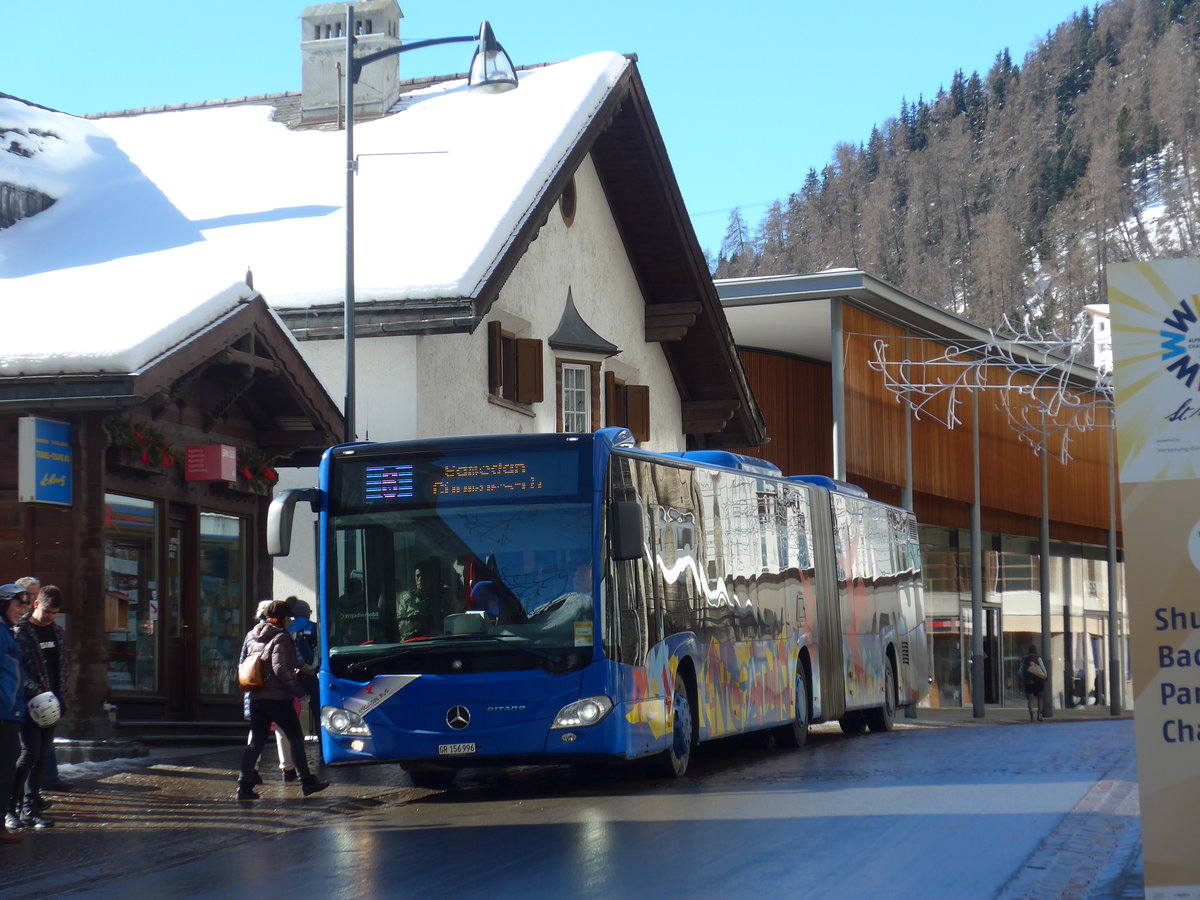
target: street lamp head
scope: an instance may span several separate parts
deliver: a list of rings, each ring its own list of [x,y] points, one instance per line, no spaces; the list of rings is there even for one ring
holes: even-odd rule
[[[471,63],[468,81],[468,89],[485,93],[501,93],[514,89],[519,85],[511,58],[496,39],[489,23],[485,21],[481,25],[477,47]]]

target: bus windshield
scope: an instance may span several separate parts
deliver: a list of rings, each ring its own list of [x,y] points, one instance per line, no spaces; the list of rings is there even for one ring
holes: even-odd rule
[[[333,672],[361,680],[386,672],[482,671],[533,668],[561,671],[589,663],[593,641],[592,507],[580,485],[581,456],[559,451],[566,461],[546,459],[551,472],[536,482],[542,492],[516,498],[507,489],[495,498],[483,490],[438,495],[436,479],[453,470],[462,484],[476,483],[491,488],[510,479],[490,457],[472,454],[469,463],[443,456],[403,466],[368,465],[372,459],[346,464],[341,474],[340,507],[329,516],[326,628]],[[354,496],[354,489],[379,468],[404,469],[404,496]],[[522,465],[534,466],[539,460],[522,459]]]

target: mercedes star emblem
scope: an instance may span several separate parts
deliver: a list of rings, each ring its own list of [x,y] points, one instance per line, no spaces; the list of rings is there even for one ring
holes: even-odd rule
[[[446,715],[446,721],[450,728],[457,730],[465,729],[469,725],[471,716],[469,710],[463,706],[454,706],[449,709]]]

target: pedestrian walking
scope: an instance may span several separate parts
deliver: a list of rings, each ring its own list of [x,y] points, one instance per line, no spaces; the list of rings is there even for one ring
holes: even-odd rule
[[[18,759],[9,806],[6,810],[6,827],[30,827],[41,829],[52,827],[53,821],[44,815],[44,804],[41,795],[43,775],[46,759],[53,746],[55,727],[65,707],[65,687],[69,682],[69,658],[63,628],[55,621],[63,606],[62,592],[56,585],[45,585],[39,592],[31,610],[22,616],[14,632],[25,670],[25,698],[28,703],[28,714],[21,728],[21,752]]]
[[[72,783],[62,780],[59,776],[55,746],[52,743],[46,754],[42,778],[42,789],[63,791],[72,789]],[[16,579],[15,583],[25,587],[31,607],[36,606],[41,588],[40,580],[32,575]],[[50,801],[43,798],[43,808],[50,807]]]
[[[308,697],[309,718],[307,731],[316,735],[320,735],[319,711],[320,707],[318,673],[318,634],[316,624],[312,619],[312,608],[306,601],[290,595],[286,601],[290,606],[294,616],[289,629],[295,643],[300,667],[298,678]]]
[[[252,627],[246,638],[246,658],[253,656],[261,661],[261,685],[249,689],[250,721],[251,725],[250,740],[242,755],[236,798],[242,801],[256,800],[257,764],[270,735],[272,724],[284,734],[288,740],[303,795],[307,796],[325,789],[329,783],[320,781],[309,769],[304,747],[303,734],[294,704],[303,690],[296,677],[299,669],[295,645],[288,631],[292,611],[285,601],[273,601],[267,606],[265,618]]]
[[[1030,720],[1043,721],[1043,715],[1042,698],[1048,673],[1036,647],[1032,644],[1020,663],[1017,674],[1026,696]]]
[[[11,583],[0,586],[0,685],[0,803],[6,812],[10,807],[11,794],[15,778],[16,763],[20,748],[20,729],[26,716],[25,675],[20,651],[12,632],[29,602],[23,586]],[[0,828],[0,843],[10,843],[22,840],[20,830],[10,830],[6,824]]]
[[[279,728],[273,724],[270,728],[274,734],[282,780],[286,782],[298,780],[293,760],[290,742]],[[265,621],[268,608],[273,601],[268,599],[259,602],[255,616],[255,622]],[[251,721],[251,694],[246,690],[243,697],[243,711],[245,721]],[[244,639],[238,660],[239,666],[245,659],[249,652],[251,641],[249,632]],[[256,768],[255,773],[255,784],[263,784],[263,778]],[[252,734],[248,734],[247,745],[252,741]],[[294,701],[298,713],[299,698]]]

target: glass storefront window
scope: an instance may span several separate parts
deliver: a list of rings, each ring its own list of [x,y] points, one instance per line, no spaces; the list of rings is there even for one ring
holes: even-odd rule
[[[201,689],[204,694],[232,694],[237,692],[236,666],[248,618],[245,594],[245,528],[243,520],[236,517],[203,511],[200,516],[200,605],[198,613]]]
[[[105,575],[104,627],[107,657],[107,678],[110,689],[121,691],[153,691],[159,688],[158,659],[159,605],[157,575],[158,553],[158,506],[152,501],[115,494],[105,494],[106,518],[104,533]]]

